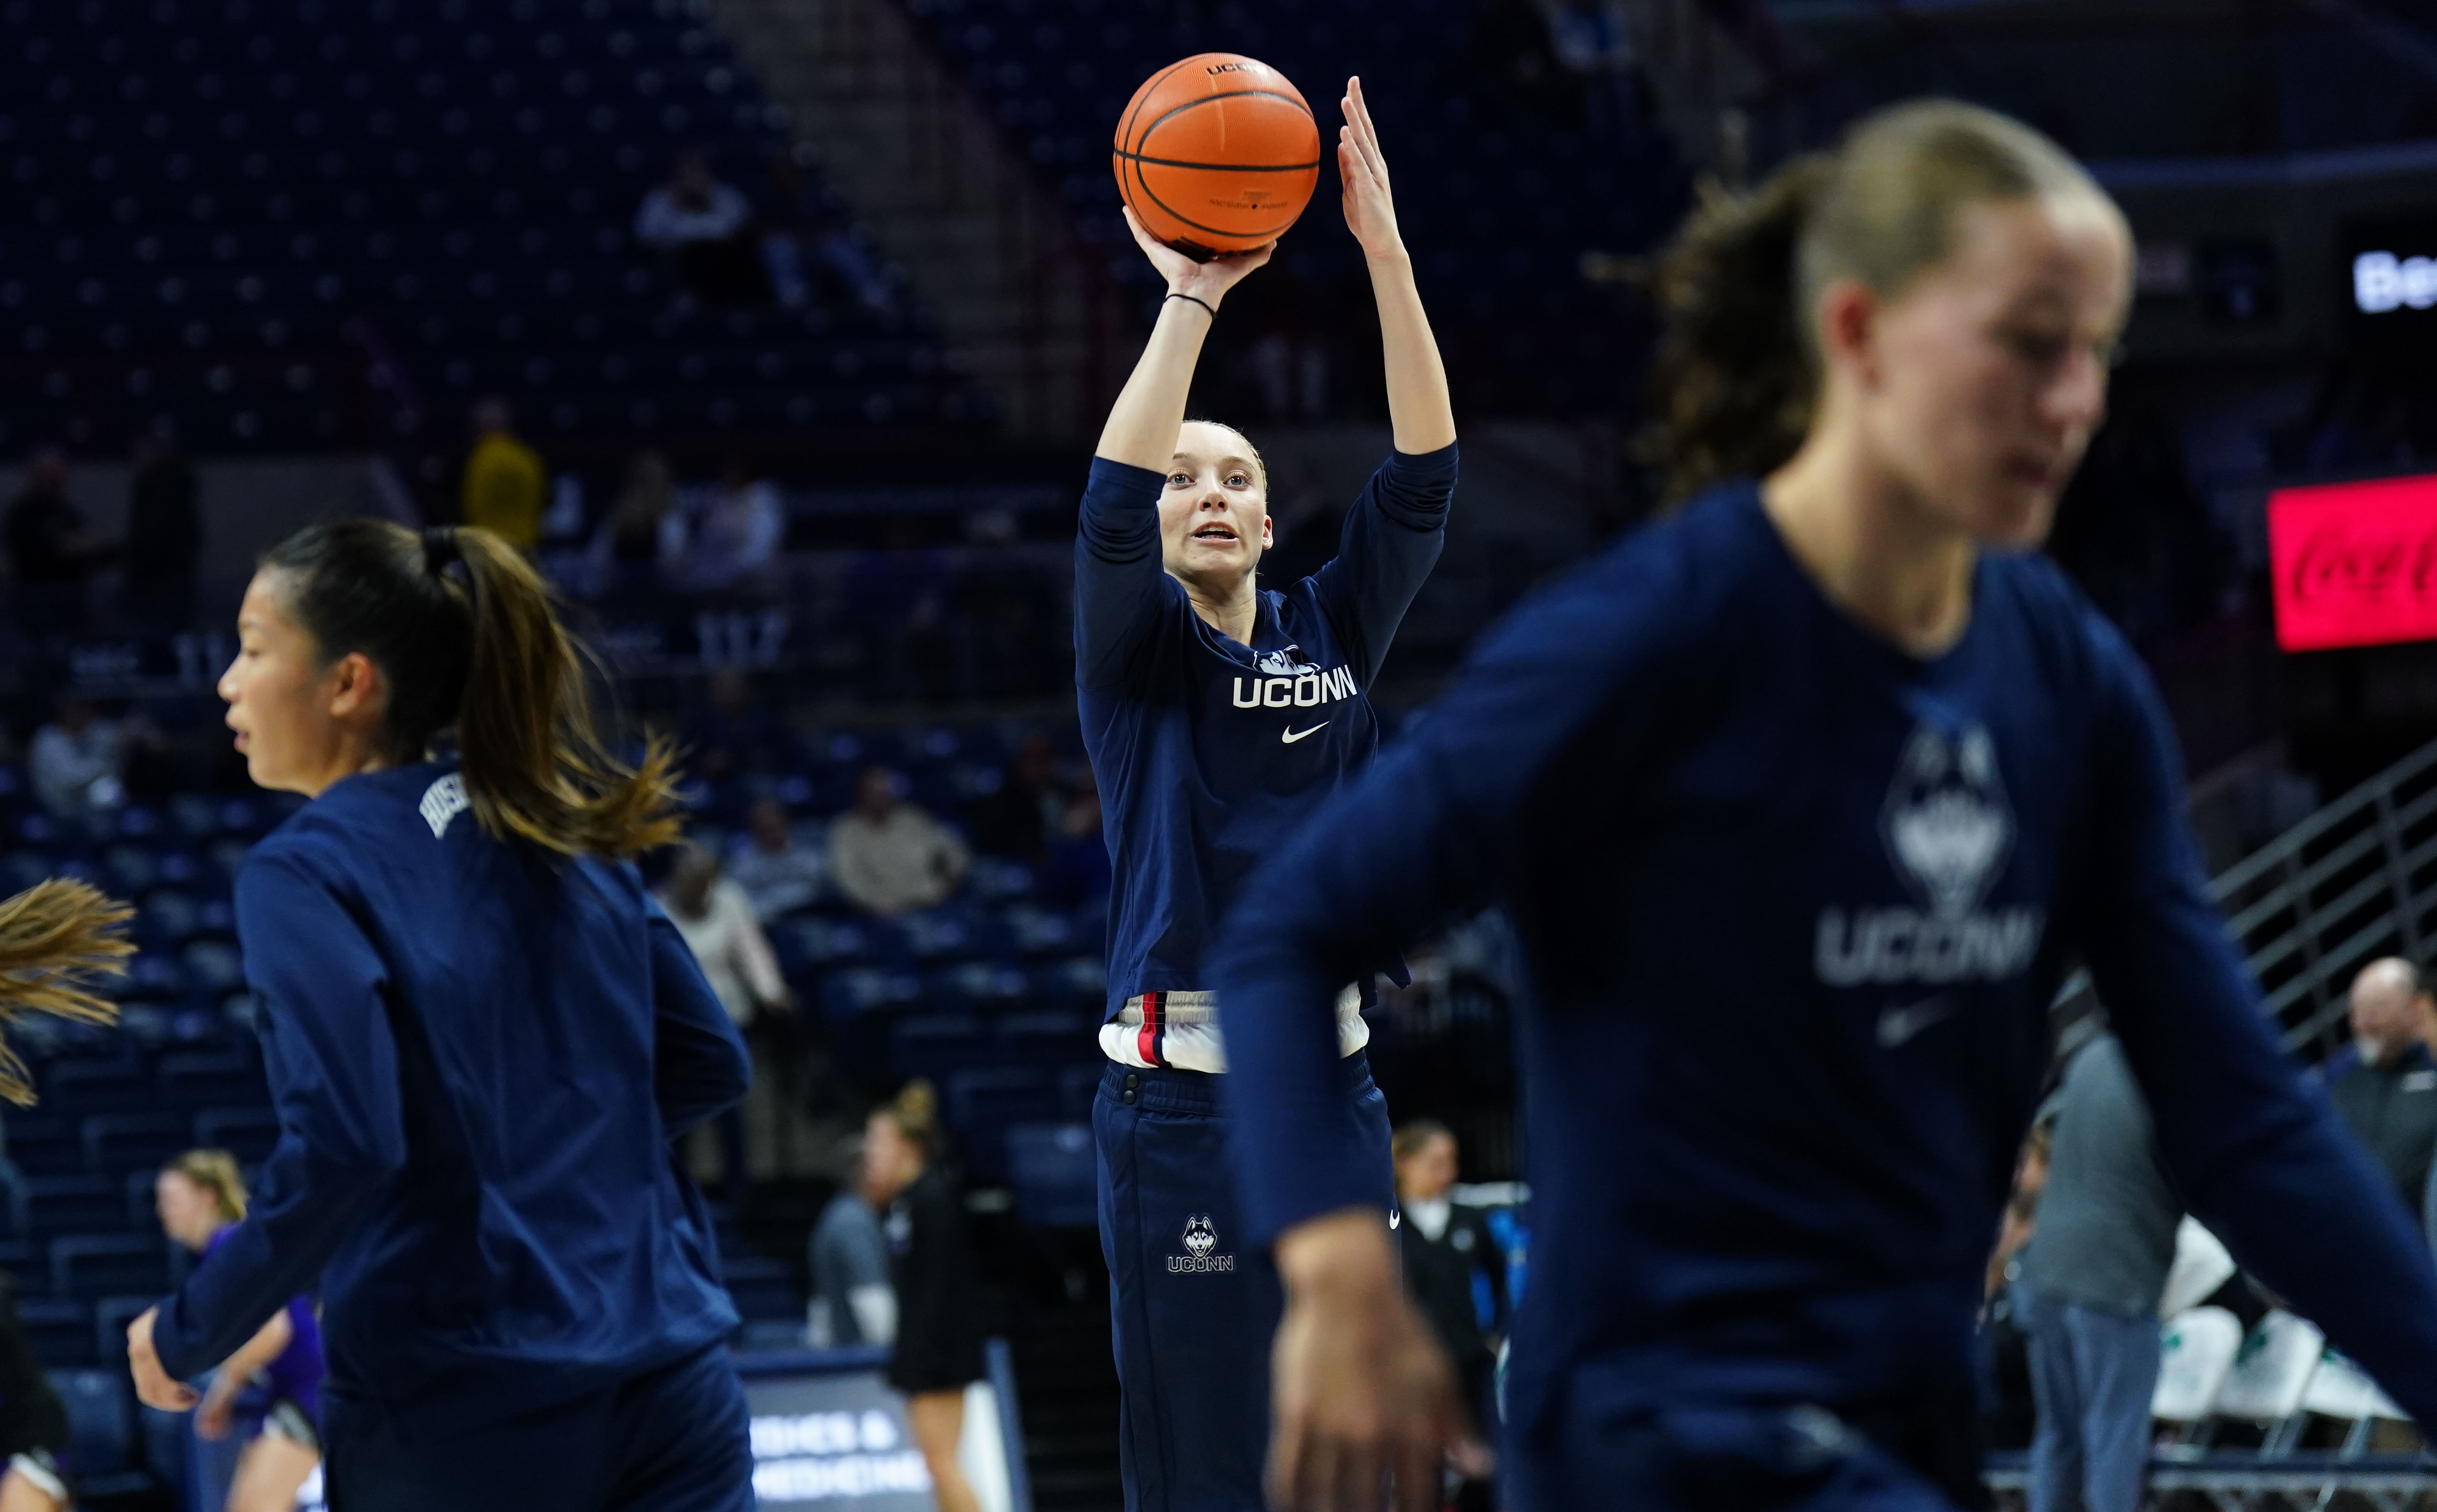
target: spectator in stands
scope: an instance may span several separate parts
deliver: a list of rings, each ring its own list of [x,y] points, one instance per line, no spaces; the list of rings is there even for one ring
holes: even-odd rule
[[[126,602],[136,621],[158,631],[173,633],[189,629],[202,536],[197,475],[175,445],[174,433],[165,422],[149,431],[138,441],[132,461],[123,565]]]
[[[19,1316],[14,1278],[0,1271],[0,1512],[67,1512],[74,1503],[62,1467],[70,1447],[70,1427],[65,1408],[48,1378]]]
[[[640,205],[633,232],[638,241],[667,257],[675,274],[693,296],[712,305],[751,305],[766,302],[770,291],[750,204],[740,190],[716,179],[704,153],[694,149],[677,157],[668,181],[651,190]]]
[[[792,997],[745,889],[724,875],[716,853],[691,841],[680,849],[678,857],[657,894],[663,909],[683,938],[726,1011],[756,1050],[763,1049],[767,1037],[761,1029],[771,1017],[793,1012]],[[775,1124],[768,1075],[756,1075],[745,1101],[725,1111],[714,1120],[722,1155],[724,1187],[731,1201],[742,1201],[749,1189],[747,1121]]]
[[[528,554],[539,544],[541,520],[548,495],[548,476],[539,456],[514,433],[512,410],[506,400],[494,395],[478,402],[471,414],[476,440],[465,466],[461,497],[462,523],[489,530]]]
[[[971,860],[966,848],[956,835],[921,807],[903,800],[898,775],[875,765],[861,773],[855,805],[832,822],[830,833],[830,868],[838,890],[856,905],[885,917],[936,905],[949,898],[962,883]]]
[[[207,1441],[224,1438],[230,1430],[236,1398],[260,1379],[270,1386],[271,1400],[258,1433],[243,1448],[225,1506],[226,1512],[292,1512],[300,1490],[321,1462],[320,1398],[324,1364],[315,1299],[308,1293],[294,1297],[218,1369],[196,1410],[195,1431]],[[248,1196],[233,1155],[222,1150],[191,1150],[172,1160],[155,1176],[155,1208],[165,1233],[174,1242],[201,1257],[220,1246],[246,1215]]]
[[[1081,766],[1049,838],[1047,861],[1041,876],[1041,888],[1044,895],[1063,904],[1082,904],[1105,897],[1113,884],[1112,863],[1104,829],[1101,798],[1095,775],[1088,765]]]
[[[37,729],[28,751],[29,780],[37,800],[56,818],[79,823],[122,806],[127,797],[122,772],[128,736],[119,722],[102,718],[90,699],[72,693],[60,696],[52,719]]]
[[[822,273],[866,308],[883,314],[894,308],[897,292],[885,268],[841,214],[822,195],[792,150],[781,149],[771,156],[770,188],[773,212],[761,245],[773,290],[780,304],[794,309],[811,303],[812,277]]]
[[[899,1314],[888,1380],[907,1399],[907,1417],[932,1478],[939,1512],[979,1512],[979,1503],[964,1477],[956,1455],[963,1423],[965,1388],[983,1376],[982,1338],[973,1305],[974,1281],[957,1187],[940,1159],[943,1141],[932,1085],[918,1079],[868,1120],[865,1144],[872,1190],[888,1198],[886,1226]]]
[[[677,572],[681,585],[695,593],[731,599],[738,594],[765,595],[777,587],[777,571],[786,528],[785,508],[774,484],[759,475],[747,458],[733,453],[724,466],[720,483],[687,523],[685,550]]]
[[[34,452],[27,462],[23,488],[0,520],[24,624],[29,636],[72,632],[82,625],[85,583],[115,554],[116,546],[90,533],[83,516],[67,499],[68,469],[64,454],[45,447]]]
[[[747,815],[746,833],[732,849],[728,862],[728,875],[749,900],[756,918],[765,924],[813,903],[820,893],[827,869],[819,851],[798,844],[784,806],[776,797],[755,800]]]
[[[879,1222],[894,1199],[893,1173],[877,1171],[866,1144],[858,1139],[849,1146],[846,1183],[825,1207],[809,1241],[809,1265],[814,1290],[808,1318],[808,1341],[813,1347],[888,1346],[895,1342],[898,1311],[897,1297],[892,1282],[890,1247]]]
[[[1406,1281],[1414,1300],[1431,1323],[1456,1368],[1465,1405],[1480,1422],[1496,1422],[1493,1384],[1497,1337],[1503,1329],[1508,1309],[1504,1255],[1481,1209],[1450,1200],[1459,1171],[1459,1143],[1450,1129],[1435,1119],[1416,1118],[1395,1129],[1391,1144],[1401,1224],[1398,1229]],[[1460,1507],[1488,1507],[1487,1486],[1474,1485],[1455,1503]],[[1482,1316],[1482,1298],[1488,1301],[1488,1317]]]
[[[2149,1450],[2150,1403],[2160,1363],[2158,1305],[2174,1257],[2183,1207],[2159,1159],[2149,1111],[2117,1039],[2100,1032],[2073,1055],[2056,1098],[2054,1140],[2034,1233],[2024,1252],[2014,1291],[2015,1311],[2027,1334],[2037,1424],[2031,1448],[2031,1512],[2135,1512],[2142,1500]]]
[[[1037,730],[1025,735],[1011,754],[1005,778],[996,789],[968,805],[967,817],[975,850],[985,854],[1017,862],[1039,863],[1046,857],[1050,832],[1064,819],[1068,797],[1056,749],[1046,735]]]
[[[587,554],[588,586],[593,595],[640,595],[647,599],[661,588],[668,568],[683,554],[686,536],[684,521],[675,509],[675,477],[666,454],[653,448],[638,452],[630,463],[618,499],[593,536]]]
[[[2420,1213],[2437,1148],[2437,1061],[2426,1043],[2437,1022],[2437,1010],[2416,966],[2398,957],[2374,960],[2357,975],[2350,991],[2350,1021],[2354,1040],[2326,1060],[2322,1075],[2338,1114],[2377,1158],[2410,1209]]]

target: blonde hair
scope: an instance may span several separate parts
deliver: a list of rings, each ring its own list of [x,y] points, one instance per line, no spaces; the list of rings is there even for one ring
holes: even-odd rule
[[[1667,496],[1678,501],[1730,477],[1766,474],[1791,458],[1808,431],[1822,370],[1812,311],[1828,285],[1852,278],[1886,299],[1947,258],[1959,212],[1976,203],[2082,195],[2113,206],[2104,190],[2060,146],[2029,127],[1990,110],[1942,98],[1892,105],[1860,120],[1835,148],[1793,158],[1752,193],[1733,196],[1711,185],[1657,265],[1655,290],[1665,322],[1651,381],[1657,424],[1648,450],[1667,473]]]
[[[1435,1139],[1445,1137],[1452,1141],[1455,1137],[1451,1129],[1437,1119],[1423,1117],[1410,1120],[1396,1127],[1392,1135],[1392,1159],[1399,1161],[1414,1156]]]
[[[25,1012],[44,1012],[96,1023],[115,1022],[117,1008],[93,992],[94,977],[121,974],[133,947],[116,929],[133,911],[83,882],[53,878],[0,902],[0,1024]],[[36,1101],[23,1060],[0,1038],[0,1097],[24,1107]]]
[[[221,1149],[195,1149],[174,1157],[162,1168],[162,1174],[175,1174],[211,1193],[223,1220],[232,1223],[245,1219],[248,1206],[248,1195],[233,1153]]]

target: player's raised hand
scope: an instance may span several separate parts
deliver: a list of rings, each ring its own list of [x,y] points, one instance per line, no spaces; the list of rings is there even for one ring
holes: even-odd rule
[[[1338,146],[1344,220],[1368,258],[1401,255],[1404,250],[1394,213],[1390,176],[1358,77],[1350,78],[1341,105],[1344,118]]]
[[[1165,281],[1170,292],[1190,295],[1215,308],[1228,290],[1244,277],[1266,264],[1274,251],[1274,242],[1241,254],[1218,254],[1206,262],[1197,262],[1187,255],[1154,238],[1147,231],[1130,205],[1122,213],[1134,238]]]
[[[1479,1462],[1486,1453],[1472,1442],[1450,1363],[1404,1292],[1387,1229],[1376,1211],[1361,1208],[1311,1221],[1282,1236],[1277,1254],[1289,1296],[1273,1352],[1273,1419],[1268,1480],[1271,1503],[1281,1512],[1377,1512],[1390,1482],[1397,1512],[1439,1512],[1443,1473],[1451,1456]]]

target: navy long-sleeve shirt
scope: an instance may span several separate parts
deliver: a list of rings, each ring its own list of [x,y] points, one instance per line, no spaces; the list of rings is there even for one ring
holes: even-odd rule
[[[1976,569],[1969,629],[1943,656],[1909,658],[1834,610],[1793,560],[1745,482],[1631,536],[1521,608],[1483,642],[1450,692],[1244,890],[1213,966],[1233,1063],[1234,1152],[1255,1236],[1373,1200],[1365,1173],[1341,1149],[1328,1030],[1332,984],[1457,910],[1501,899],[1519,933],[1528,984],[1518,1032],[1535,1235],[1533,1278],[1515,1328],[1508,1415],[1522,1453],[1555,1453],[1583,1426],[1682,1404],[1844,1405],[1971,1394],[1968,1348],[1980,1279],[2047,1055],[2046,1009],[2070,958],[2085,959],[2153,1113],[2162,1152],[2194,1212],[2424,1422],[2437,1424],[2437,1271],[2385,1180],[2278,1048],[2204,882],[2184,825],[2179,759],[2154,691],[2130,651],[2045,559],[1986,555]]]
[[[1107,958],[1113,1017],[1139,993],[1205,993],[1204,954],[1247,875],[1376,750],[1378,723],[1367,696],[1403,616],[1439,555],[1457,475],[1453,445],[1420,457],[1392,452],[1347,514],[1337,556],[1316,572],[1281,589],[1261,589],[1252,644],[1237,642],[1197,616],[1181,583],[1165,571],[1158,509],[1164,475],[1106,459],[1095,460],[1081,508],[1076,560],[1077,680],[1083,738],[1100,787],[1113,877]],[[1135,1063],[1216,1070],[1215,1046],[1169,1045],[1156,1012],[1139,1034],[1102,1035]]]
[[[465,807],[462,782],[448,766],[427,764],[357,776],[336,784],[254,848],[237,876],[236,913],[249,982],[263,1005],[263,1048],[281,1126],[247,1219],[162,1307],[153,1337],[169,1374],[191,1378],[221,1361],[297,1292],[320,1290],[331,1391],[359,1395],[435,1431],[575,1396],[714,1343],[737,1322],[717,1275],[713,1231],[699,1195],[675,1166],[670,1141],[743,1097],[750,1065],[738,1034],[674,927],[650,900],[632,866],[554,858],[487,836]]]

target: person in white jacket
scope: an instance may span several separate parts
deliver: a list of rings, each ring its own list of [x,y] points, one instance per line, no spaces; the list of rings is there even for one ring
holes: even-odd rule
[[[689,842],[656,896],[695,957],[712,989],[732,1020],[761,1050],[754,1027],[767,1015],[793,1011],[792,998],[773,951],[743,888],[724,875],[716,853]],[[730,1201],[741,1201],[749,1186],[746,1128],[756,1124],[770,1128],[778,1115],[768,1091],[773,1079],[757,1073],[745,1102],[715,1119],[722,1157],[722,1184]]]

